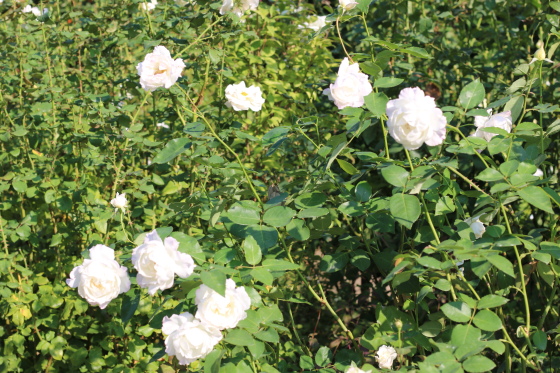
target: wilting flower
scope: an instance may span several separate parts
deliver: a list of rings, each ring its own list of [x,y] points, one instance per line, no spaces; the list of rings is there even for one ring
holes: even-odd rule
[[[244,81],[237,84],[231,84],[226,87],[225,94],[228,101],[225,106],[232,107],[236,111],[246,110],[250,109],[254,111],[259,111],[266,100],[262,97],[262,93],[260,87],[254,86],[247,87]]]
[[[187,365],[209,354],[217,343],[222,339],[222,334],[220,330],[211,325],[203,323],[199,320],[194,318],[192,314],[186,312],[181,314],[163,318],[162,323],[162,332],[167,336],[165,340],[166,352],[169,356],[176,356],[180,365]]]
[[[226,287],[225,296],[222,296],[207,286],[203,284],[196,291],[195,303],[198,307],[196,317],[205,323],[213,326],[221,330],[228,328],[234,328],[239,322],[247,317],[246,311],[250,308],[251,301],[244,287],[236,287],[235,282],[231,279],[226,279]]]
[[[124,210],[127,206],[128,202],[125,196],[126,193],[119,194],[117,191],[115,198],[110,201],[111,205],[115,207],[115,211],[118,209]]]
[[[155,229],[147,234],[142,245],[135,248],[132,253],[132,263],[138,272],[137,279],[138,285],[142,288],[148,288],[149,295],[153,295],[159,290],[164,290],[173,286],[175,274],[184,279],[193,273],[195,265],[191,256],[178,251],[179,243],[175,238],[167,237],[163,242]]]
[[[297,27],[299,28],[306,28],[311,29],[317,32],[318,31],[325,26],[326,26],[326,16],[314,16],[311,18],[316,18],[312,21],[302,23],[304,24],[299,26]]]
[[[147,91],[152,91],[160,87],[170,88],[179,78],[185,65],[180,58],[173,60],[169,51],[165,46],[156,46],[153,53],[146,54],[144,61],[138,64],[136,68],[140,77],[140,83],[143,89]]]
[[[511,112],[507,111],[493,115],[491,115],[493,109],[487,109],[490,116],[486,117],[482,116],[475,116],[475,125],[477,129],[475,133],[471,136],[482,138],[489,142],[496,134],[484,131],[486,128],[495,127],[500,128],[510,133],[512,128],[512,121]]]
[[[361,369],[359,369],[354,361],[353,362],[352,360],[351,365],[345,372],[346,373],[369,373],[373,372],[371,370],[365,371]]]
[[[114,250],[109,247],[100,244],[92,247],[89,251],[90,259],[84,259],[82,265],[75,267],[71,272],[66,282],[71,288],[78,288],[78,292],[81,297],[85,298],[90,305],[96,305],[103,309],[107,306],[109,302],[117,297],[120,293],[127,292],[130,288],[131,284],[127,274],[127,269],[123,266],[119,266],[115,259]]]
[[[387,125],[389,133],[395,141],[403,145],[405,149],[410,150],[418,149],[424,143],[430,146],[434,146],[442,144],[446,135],[446,126],[447,122],[441,110],[436,107],[434,98],[426,95],[420,88],[415,87],[413,88],[406,88],[401,91],[398,99],[390,100],[387,104],[386,110],[388,118]]]
[[[368,79],[368,75],[360,72],[358,63],[350,64],[348,58],[344,58],[339,68],[337,78],[333,84],[322,92],[327,95],[331,101],[334,101],[335,105],[340,109],[347,107],[361,107],[364,103],[364,97],[371,93],[373,89],[371,84]]]
[[[464,222],[468,224],[473,232],[475,236],[476,239],[481,238],[485,231],[486,230],[484,224],[479,220],[480,216],[479,214],[479,216],[471,217],[464,220]]]
[[[20,11],[23,13],[31,13],[37,17],[48,14],[48,8],[43,8],[42,13],[41,10],[37,7],[32,7],[31,5],[27,5]]]
[[[357,1],[349,0],[339,0],[339,4],[344,10],[348,11],[354,8],[358,3]]]
[[[398,356],[396,351],[393,347],[382,345],[378,350],[375,357],[380,369],[392,369],[393,361]]]
[[[146,1],[143,2],[139,4],[139,8],[146,11],[150,11],[154,9],[155,9],[158,4],[157,0],[150,0],[150,2]]]
[[[220,14],[224,14],[230,12],[235,14],[240,17],[244,14],[245,11],[250,10],[256,10],[259,4],[259,0],[223,0],[222,6],[220,9]]]

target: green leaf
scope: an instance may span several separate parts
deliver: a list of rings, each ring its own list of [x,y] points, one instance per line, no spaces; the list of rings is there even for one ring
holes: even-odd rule
[[[367,109],[375,116],[379,118],[386,114],[386,108],[389,98],[383,93],[379,93],[373,92],[363,98]]]
[[[275,246],[278,240],[278,231],[273,227],[257,225],[253,225],[246,228],[245,233],[245,237],[252,236],[256,241],[263,251]]]
[[[517,193],[523,200],[536,207],[544,211],[549,213],[554,214],[550,200],[549,196],[542,188],[535,186],[529,186],[517,191]]]
[[[201,272],[201,279],[204,284],[214,290],[220,295],[225,296],[225,291],[226,275],[222,271],[218,269],[213,269],[215,270]]]
[[[365,202],[369,200],[371,196],[372,192],[372,188],[370,184],[366,181],[362,181],[356,185],[355,190],[355,194],[359,201],[361,202]]]
[[[206,356],[204,362],[204,373],[219,373],[220,368],[221,364],[221,361],[225,351],[220,349],[215,349],[207,355]]]
[[[264,215],[263,218],[264,223],[276,227],[283,227],[289,224],[292,219],[297,213],[289,207],[281,206],[276,206],[267,210]]]
[[[364,271],[370,266],[371,262],[370,258],[367,253],[366,251],[359,249],[351,252],[351,263],[359,269],[359,270]]]
[[[321,206],[327,200],[327,196],[323,193],[313,192],[315,193],[305,193],[297,197],[294,201],[296,208],[301,209],[316,207]]]
[[[403,168],[395,165],[390,165],[392,166],[386,167],[381,169],[381,173],[384,179],[389,183],[397,187],[405,187],[409,177],[409,172]]]
[[[560,245],[556,243],[550,242],[541,242],[540,246],[541,248],[539,252],[548,254],[555,258],[556,259],[560,259]]]
[[[264,330],[262,330],[254,334],[254,337],[263,341],[271,343],[278,343],[279,341],[279,337],[278,333],[275,329],[271,328]]]
[[[292,219],[286,227],[288,234],[296,240],[303,241],[307,240],[310,236],[310,232],[309,228],[305,225],[305,221],[301,219]]]
[[[465,303],[456,301],[457,302],[452,302],[444,304],[441,308],[446,317],[455,322],[463,323],[468,322],[471,318],[472,311],[470,307]]]
[[[153,158],[153,163],[162,164],[167,163],[175,158],[193,145],[189,138],[177,138],[179,139],[174,139],[168,142],[160,152]]]
[[[251,275],[256,281],[259,281],[266,285],[271,286],[272,286],[274,280],[273,276],[269,270],[261,267],[253,269],[250,273]]]
[[[231,329],[224,339],[228,343],[239,346],[249,346],[255,343],[253,336],[248,332],[242,329]]]
[[[483,84],[479,80],[475,80],[464,87],[461,91],[459,98],[460,105],[465,109],[470,109],[476,106],[482,102],[485,96],[485,90]]]
[[[475,317],[473,318],[473,322],[476,326],[482,330],[487,331],[496,331],[502,328],[502,324],[501,319],[493,312],[488,310],[481,310],[476,313]]]
[[[493,361],[486,357],[481,355],[476,355],[469,358],[463,362],[463,368],[466,372],[473,373],[477,373],[486,372],[490,371],[496,367],[496,365]]]
[[[300,211],[297,216],[299,217],[297,218],[313,218],[322,216],[326,215],[330,212],[327,208],[313,207],[312,208],[308,208]]]
[[[300,266],[296,264],[284,260],[272,259],[267,259],[262,262],[262,267],[270,271],[285,271],[299,269]]]
[[[344,171],[350,175],[354,175],[359,173],[359,172],[353,165],[346,161],[345,160],[337,159],[337,162],[342,169]]]
[[[251,225],[260,223],[260,210],[259,206],[255,203],[251,201],[242,201],[234,204],[227,212],[227,217],[232,221],[237,224],[244,225]]]
[[[504,179],[503,175],[498,171],[492,168],[487,168],[484,170],[475,177],[477,179],[488,182],[496,181]]]
[[[133,317],[134,314],[137,309],[140,302],[140,292],[133,290],[124,294],[121,307],[121,320],[123,324],[127,324],[129,320]]]
[[[301,369],[306,370],[314,370],[315,366],[315,363],[314,363],[312,358],[308,356],[304,355],[303,354],[300,358],[299,365]]]
[[[506,258],[500,255],[487,255],[486,258],[489,262],[501,271],[510,276],[514,278],[515,278],[515,274],[513,268],[513,264]]]
[[[402,83],[404,79],[392,77],[383,77],[375,80],[374,85],[374,87],[379,88],[389,88],[397,86]]]
[[[482,309],[499,307],[503,305],[509,301],[508,299],[501,296],[496,295],[492,294],[490,294],[481,298],[478,302],[477,308]]]
[[[410,229],[414,223],[420,215],[421,211],[421,205],[416,196],[403,194],[399,193],[400,194],[393,195],[390,199],[390,211],[397,222]]]
[[[544,331],[540,330],[538,330],[533,333],[532,338],[533,343],[539,350],[544,351],[546,350],[547,344],[547,335]]]
[[[345,267],[348,261],[348,253],[336,253],[332,255],[325,255],[321,260],[319,264],[319,269],[324,272],[329,273],[337,272]]]
[[[332,353],[328,347],[324,346],[320,347],[315,356],[315,362],[318,366],[323,367],[324,367],[331,363],[332,359]]]
[[[247,263],[251,265],[255,265],[259,263],[262,258],[262,254],[261,249],[256,240],[252,236],[248,236],[243,242],[242,246],[245,256]]]

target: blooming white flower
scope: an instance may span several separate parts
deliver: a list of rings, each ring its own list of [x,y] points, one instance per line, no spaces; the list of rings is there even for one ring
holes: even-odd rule
[[[173,60],[169,51],[165,46],[155,46],[153,53],[146,54],[144,61],[138,64],[136,68],[139,76],[140,76],[140,83],[143,89],[147,91],[152,91],[160,87],[170,88],[179,78],[185,65],[181,58]]]
[[[307,28],[315,31],[316,32],[323,28],[327,24],[326,21],[327,16],[315,16],[308,18],[308,22],[304,22],[303,25],[299,25],[298,28],[303,29],[303,28]]]
[[[135,248],[132,253],[132,263],[138,272],[137,279],[138,285],[142,288],[148,288],[149,295],[153,295],[159,290],[164,290],[173,286],[175,274],[184,279],[192,274],[195,266],[193,259],[189,254],[178,252],[179,242],[175,239],[169,236],[163,242],[155,229],[146,236],[143,244]]]
[[[358,3],[357,1],[349,0],[339,0],[339,5],[346,11],[348,11],[354,8]]]
[[[212,351],[214,347],[223,337],[220,330],[211,325],[203,323],[199,320],[194,318],[192,314],[186,312],[181,314],[163,318],[162,323],[162,332],[167,336],[165,340],[166,352],[169,356],[176,356],[180,365],[187,365],[199,359],[204,357]]]
[[[493,109],[487,109],[490,116],[486,117],[482,116],[475,116],[475,125],[477,129],[475,133],[471,136],[482,138],[489,142],[496,134],[484,131],[486,128],[495,127],[503,129],[509,133],[511,132],[512,126],[512,121],[511,112],[507,111],[493,115],[491,115]]]
[[[123,212],[127,206],[128,202],[125,196],[127,194],[125,193],[120,194],[117,192],[115,198],[110,201],[111,205],[115,207],[115,211],[120,208]]]
[[[339,68],[337,78],[333,84],[322,92],[327,95],[330,100],[334,102],[338,109],[342,109],[346,107],[361,107],[364,103],[364,97],[371,93],[373,90],[372,86],[368,79],[368,75],[360,72],[358,63],[350,64],[348,58],[344,58]]]
[[[262,97],[262,93],[260,87],[254,86],[247,87],[244,81],[239,82],[241,83],[228,85],[225,90],[225,95],[228,101],[225,106],[232,107],[236,111],[246,110],[250,109],[254,111],[259,111],[266,100]]]
[[[375,357],[380,369],[392,369],[393,361],[398,356],[396,351],[393,347],[382,345],[378,350]]]
[[[143,2],[139,4],[139,8],[146,11],[150,11],[154,9],[155,9],[158,4],[158,1],[156,0],[150,0],[150,2],[146,1]]]
[[[221,330],[228,328],[234,328],[239,322],[247,317],[246,311],[250,308],[251,301],[244,287],[236,287],[235,282],[231,279],[226,279],[226,287],[225,296],[222,296],[207,286],[203,284],[196,291],[195,303],[198,307],[196,317],[205,323],[213,326]]]
[[[31,5],[27,5],[20,11],[23,13],[31,13],[37,17],[48,14],[48,8],[43,8],[43,9],[42,13],[41,10],[37,7],[32,7]]]
[[[168,129],[170,128],[169,125],[168,125],[163,122],[159,123],[157,123],[156,126],[159,127]]]
[[[480,214],[479,216],[471,217],[464,220],[464,222],[468,224],[473,232],[475,236],[476,239],[481,238],[484,233],[486,229],[484,225],[479,219],[480,219]]]
[[[351,365],[345,372],[346,373],[370,373],[373,371],[371,370],[365,371],[361,369],[359,369],[354,361],[353,362],[352,360]]]
[[[426,95],[419,87],[401,89],[398,99],[390,100],[387,104],[386,112],[388,117],[387,125],[389,133],[395,141],[403,145],[405,149],[410,150],[418,149],[424,143],[430,146],[434,146],[442,144],[446,135],[446,126],[447,122],[441,110],[436,107],[434,98]]]
[[[220,14],[224,14],[230,12],[235,14],[240,17],[248,10],[256,10],[259,4],[260,0],[223,0],[222,6],[220,9]]]
[[[537,169],[532,175],[540,178],[541,177],[545,176],[544,175],[543,171],[539,168],[537,168]]]
[[[71,288],[78,288],[78,292],[81,297],[85,298],[88,303],[93,306],[98,305],[102,310],[115,298],[121,293],[126,292],[130,289],[130,281],[125,267],[118,264],[115,259],[114,250],[109,247],[99,244],[89,249],[90,259],[84,259],[82,265],[75,267],[70,273],[69,278],[65,281]]]

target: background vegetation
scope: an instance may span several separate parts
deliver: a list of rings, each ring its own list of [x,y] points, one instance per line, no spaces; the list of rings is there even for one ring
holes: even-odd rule
[[[375,371],[375,351],[382,345],[392,345],[399,354],[394,370],[428,372],[553,371],[560,365],[558,295],[560,247],[558,243],[558,92],[557,62],[531,61],[541,39],[552,61],[559,41],[560,3],[543,0],[399,1],[360,1],[359,7],[343,14],[336,1],[262,1],[257,10],[242,18],[218,14],[222,2],[202,0],[183,6],[164,0],[150,13],[139,8],[141,1],[41,2],[50,12],[38,18],[21,10],[25,4],[7,0],[0,4],[1,69],[0,134],[0,315],[1,372],[70,371],[338,372],[346,370],[352,361]],[[153,298],[136,286],[102,310],[88,305],[64,280],[91,246],[100,243],[114,247],[120,262],[131,268],[130,253],[151,229],[180,240],[181,250],[192,255],[198,265],[196,274]],[[254,308],[207,359],[183,368],[164,353],[161,319],[166,315],[193,310],[194,290],[201,282],[218,289],[227,275],[248,288]],[[385,133],[385,104],[403,88],[418,86],[435,98],[449,121],[446,144],[407,153]],[[376,88],[364,107],[339,110],[321,93],[333,80],[345,52],[340,41]],[[187,64],[181,79],[171,89],[145,93],[139,86],[136,66],[156,45],[163,45]],[[465,137],[474,132],[473,115],[485,115],[483,100],[496,112],[511,110],[515,126],[511,134],[501,131],[489,142]],[[224,86],[242,81],[262,88],[266,102],[260,112],[236,112],[225,107]],[[476,240],[465,219],[477,216],[487,225],[485,236]],[[327,26],[317,32],[299,26],[315,15],[327,15]],[[118,193],[126,192],[130,207],[124,215],[108,203]],[[544,176],[532,176],[539,167]]]

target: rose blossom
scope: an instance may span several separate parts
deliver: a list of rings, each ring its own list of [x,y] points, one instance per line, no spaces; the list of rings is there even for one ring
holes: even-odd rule
[[[228,101],[225,106],[232,107],[236,111],[246,110],[250,109],[254,111],[259,111],[266,100],[262,97],[262,93],[260,87],[253,86],[247,87],[244,81],[242,81],[237,84],[231,84],[226,87],[225,94]]]
[[[111,205],[115,207],[115,211],[119,209],[123,210],[124,211],[127,206],[128,202],[125,196],[126,193],[119,194],[117,191],[115,198],[110,201]]]
[[[509,133],[511,132],[512,126],[512,122],[511,111],[507,111],[493,115],[492,115],[492,109],[488,109],[489,117],[479,116],[475,116],[475,125],[477,128],[476,132],[471,136],[482,138],[489,142],[496,134],[485,131],[485,128],[495,127],[503,129]]]
[[[479,214],[479,216],[471,217],[464,220],[464,222],[468,224],[473,232],[474,234],[476,239],[481,238],[485,231],[486,230],[483,223],[479,220],[480,216]]]
[[[127,274],[127,269],[123,266],[119,266],[115,259],[114,250],[109,247],[99,244],[89,249],[90,259],[84,259],[83,264],[74,268],[71,272],[66,282],[72,288],[78,288],[78,292],[81,297],[85,298],[88,303],[93,306],[98,305],[102,310],[106,307],[110,301],[117,297],[120,293],[127,292],[130,288],[131,284]]]
[[[250,308],[251,301],[246,291],[243,287],[236,287],[235,282],[231,279],[226,279],[226,286],[225,297],[203,284],[196,291],[195,303],[198,307],[196,315],[201,321],[222,330],[228,328],[234,328],[239,322],[247,317],[246,311]]]
[[[371,370],[365,371],[361,369],[359,369],[354,361],[353,362],[352,360],[351,365],[345,372],[346,373],[369,373],[373,372]]]
[[[37,7],[32,7],[31,5],[27,5],[20,11],[23,13],[31,13],[37,17],[39,17],[48,13],[48,8],[43,8],[43,9],[42,13],[41,10]]]
[[[299,25],[298,28],[303,29],[303,28],[307,28],[315,31],[316,32],[318,31],[325,26],[326,26],[326,16],[314,16],[315,20],[313,21],[308,22],[304,22],[303,25]]]
[[[339,4],[344,10],[348,11],[352,9],[358,4],[356,1],[350,0],[339,0]]]
[[[165,340],[166,352],[169,356],[176,356],[180,365],[187,365],[199,359],[204,357],[212,351],[214,347],[222,338],[222,334],[219,329],[207,324],[203,323],[199,320],[194,318],[192,314],[186,312],[181,314],[163,318],[162,323],[162,332],[167,336]]]
[[[139,4],[139,8],[146,11],[150,11],[154,9],[155,9],[158,4],[157,0],[150,0],[150,2],[145,1]]]
[[[424,143],[430,146],[434,146],[442,144],[446,135],[446,119],[440,109],[436,107],[434,98],[426,95],[419,87],[401,89],[398,99],[390,100],[387,104],[386,112],[388,117],[387,126],[390,135],[407,150],[414,150],[419,148]]]
[[[393,361],[398,356],[396,351],[393,347],[382,345],[378,350],[375,357],[380,369],[392,369]]]
[[[163,242],[155,229],[153,231],[147,234],[142,245],[135,248],[132,253],[132,263],[138,272],[137,279],[138,285],[142,288],[148,288],[149,295],[153,295],[159,290],[164,290],[173,286],[174,282],[174,278],[176,274],[182,278],[186,278],[192,274],[195,266],[192,256],[178,251],[179,243],[175,238],[167,237]]]
[[[240,17],[244,14],[245,11],[250,10],[256,10],[259,4],[259,0],[223,0],[222,6],[219,13],[223,15],[228,12],[231,12],[235,14]]]
[[[144,61],[138,64],[136,68],[140,77],[140,83],[143,89],[147,91],[152,91],[160,87],[170,88],[177,80],[180,76],[185,65],[180,58],[173,60],[169,51],[165,46],[155,46],[153,53],[146,54]]]
[[[348,58],[344,58],[339,68],[337,78],[334,83],[330,85],[330,88],[325,89],[322,93],[328,96],[330,100],[334,102],[338,109],[342,109],[346,107],[361,107],[364,103],[364,97],[371,93],[373,89],[371,84],[368,79],[368,75],[360,72],[358,63],[350,64]]]

